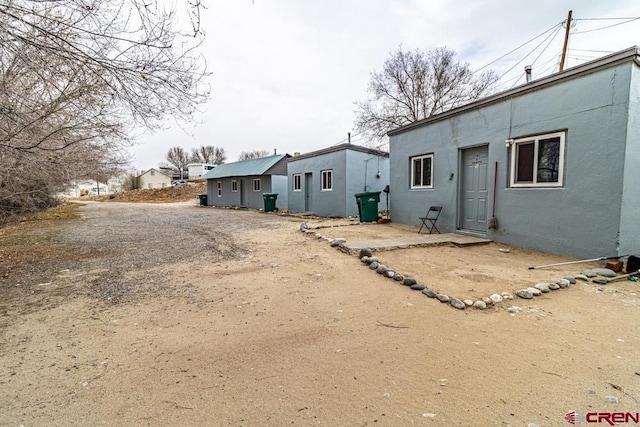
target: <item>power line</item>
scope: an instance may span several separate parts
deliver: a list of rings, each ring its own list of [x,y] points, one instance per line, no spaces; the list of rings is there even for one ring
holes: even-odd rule
[[[551,40],[543,50],[543,52],[547,49],[550,43],[555,37],[561,29],[562,27],[560,23],[553,28],[556,28],[556,32],[552,35],[549,35],[531,51],[519,61],[516,63],[508,70],[499,77],[498,80],[502,79],[505,75],[512,71],[514,68],[520,64],[532,54],[551,36]]]
[[[486,68],[502,59],[525,46],[544,35],[552,30],[560,28],[563,23],[557,24],[535,37],[517,47],[505,54],[482,67],[474,71],[474,73],[478,72],[485,68]]]
[[[587,21],[606,20],[631,20],[640,19],[640,17],[622,17],[620,18],[585,18],[575,19],[575,21]]]
[[[579,32],[574,32],[570,34],[574,35],[583,34],[592,32],[599,31],[617,26],[623,25],[633,21],[640,20],[640,16],[635,18],[629,18],[627,21],[602,27],[590,30],[581,31]]]
[[[574,49],[570,48],[568,49],[569,51],[584,52],[605,53],[608,54],[613,53],[613,51],[600,50],[584,49]]]

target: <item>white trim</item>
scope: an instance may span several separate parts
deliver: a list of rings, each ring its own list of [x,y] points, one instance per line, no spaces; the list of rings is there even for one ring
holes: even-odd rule
[[[301,173],[297,173],[292,175],[292,191],[297,192],[303,191],[302,190],[302,181],[301,179],[302,175]],[[296,177],[297,179],[297,183],[298,185],[296,187]]]
[[[410,157],[410,189],[416,190],[427,189],[433,189],[434,165],[434,156],[432,152],[431,154],[427,154],[415,156]],[[429,179],[430,185],[415,185],[414,180],[414,160],[423,160],[428,158],[430,159],[430,175]]]
[[[231,182],[232,192],[238,192],[238,180],[232,180]]]
[[[553,133],[537,135],[523,138],[515,139],[510,147],[510,187],[515,188],[557,188],[563,186],[564,170],[565,134],[565,132],[557,132]],[[558,138],[559,137],[560,141],[558,165],[558,182],[537,182],[539,140],[544,139]],[[525,143],[529,144],[534,143],[533,164],[533,182],[517,182],[516,178],[517,160],[516,156],[518,151],[517,148],[520,145],[524,145]]]
[[[222,197],[222,181],[217,181],[217,195],[218,197]]]
[[[333,169],[327,169],[321,171],[321,191],[332,191],[333,189]],[[327,181],[328,181],[329,186],[325,187],[325,176],[329,177]]]
[[[253,191],[256,192],[260,192],[261,190],[261,178],[254,178],[253,181]],[[256,181],[258,183],[257,190],[256,187]]]

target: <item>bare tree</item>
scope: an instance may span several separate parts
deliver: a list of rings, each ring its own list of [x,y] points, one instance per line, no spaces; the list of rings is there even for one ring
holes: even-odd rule
[[[355,127],[369,137],[379,141],[384,139],[388,131],[474,101],[488,94],[492,86],[497,80],[496,74],[490,71],[477,74],[472,71],[468,64],[458,62],[455,58],[456,53],[444,46],[424,53],[418,50],[405,53],[400,47],[386,60],[381,71],[372,72],[368,89],[369,97],[364,101],[357,101]]]
[[[239,156],[238,160],[241,161],[260,158],[266,157],[270,156],[270,151],[266,150],[251,150],[253,151],[245,152],[243,150]]]
[[[197,148],[193,148],[191,154],[190,161],[196,163],[202,163],[218,165],[224,163],[226,159],[225,148],[208,145],[206,146],[201,146]]]
[[[190,160],[189,156],[183,148],[176,146],[169,149],[165,156],[166,164],[174,171],[180,174],[180,178],[183,178],[185,169]],[[164,167],[161,164],[160,167]]]
[[[208,93],[204,63],[195,51],[204,38],[199,28],[200,0],[191,0],[183,4],[192,24],[187,34],[176,27],[178,11],[166,8],[163,0],[0,0],[0,164],[0,183],[18,185],[13,178],[29,168],[48,169],[38,187],[25,183],[24,192],[15,186],[13,192],[41,197],[45,205],[62,184],[60,180],[80,178],[86,169],[113,163],[113,154],[131,144],[132,127],[142,126],[153,130],[163,126],[165,116],[171,115],[180,120],[189,120],[198,105],[206,100]],[[36,203],[26,207],[28,212]]]

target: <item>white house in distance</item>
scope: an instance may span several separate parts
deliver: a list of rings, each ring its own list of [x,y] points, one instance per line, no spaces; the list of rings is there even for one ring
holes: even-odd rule
[[[215,168],[215,165],[206,163],[190,163],[187,165],[188,173],[188,180],[199,180],[204,173]]]
[[[154,168],[152,168],[140,174],[137,178],[137,187],[141,189],[154,188],[161,188],[165,187],[170,186],[172,181],[171,177],[160,171]]]

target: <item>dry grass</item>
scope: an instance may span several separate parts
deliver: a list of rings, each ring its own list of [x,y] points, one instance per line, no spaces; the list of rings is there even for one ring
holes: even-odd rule
[[[74,258],[77,254],[73,254],[60,243],[60,223],[73,220],[79,217],[77,211],[81,204],[72,203],[58,206],[22,219],[19,222],[0,229],[0,279],[6,279],[23,273],[41,263],[47,261],[66,260]]]

